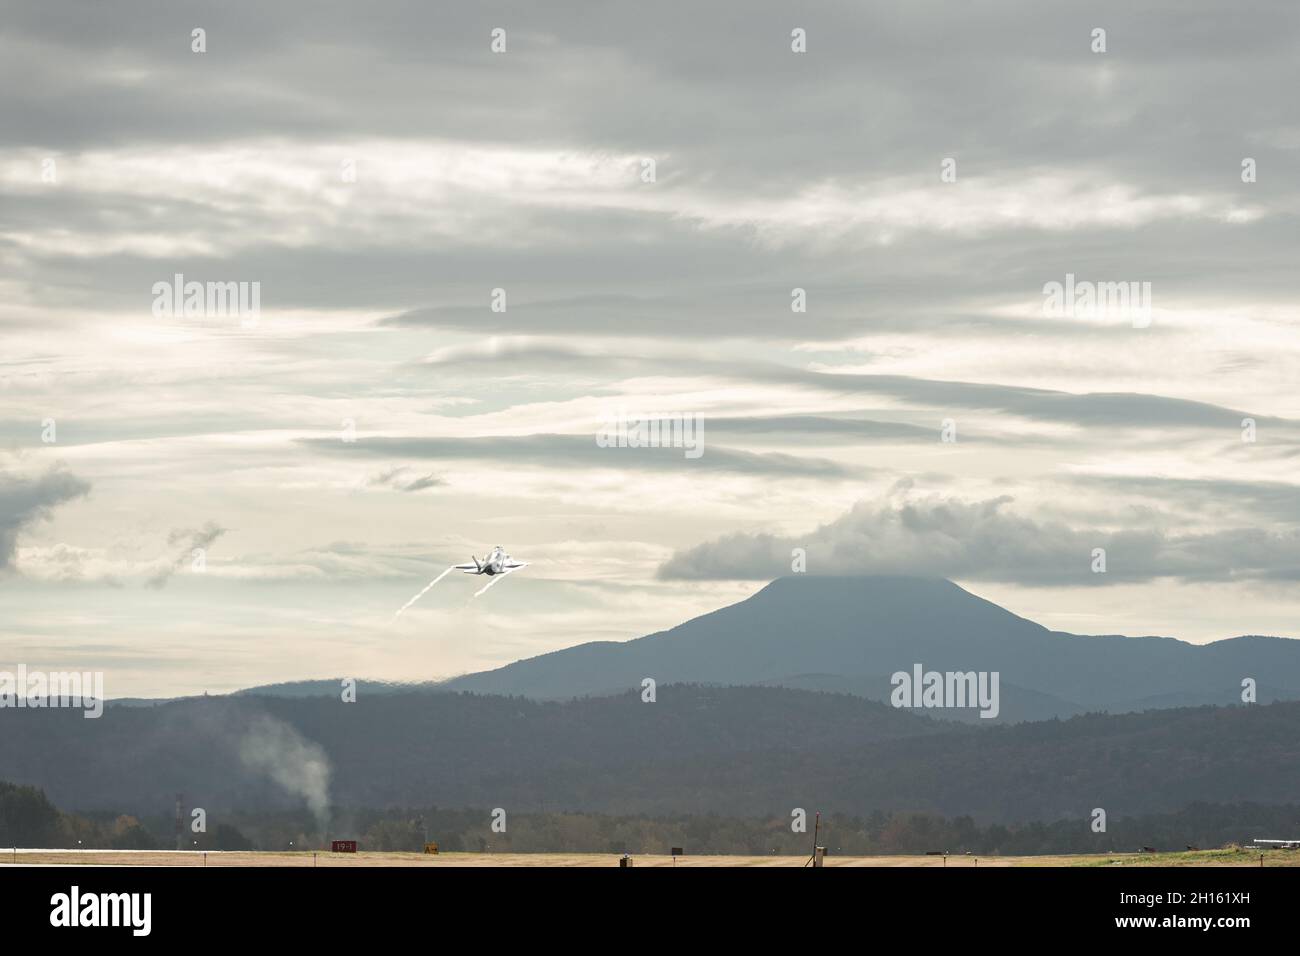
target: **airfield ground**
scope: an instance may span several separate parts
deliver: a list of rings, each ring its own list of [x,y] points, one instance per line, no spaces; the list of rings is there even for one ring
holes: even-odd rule
[[[485,853],[446,853],[434,855],[397,852],[361,852],[349,854],[325,852],[194,852],[188,851],[0,850],[0,865],[79,865],[120,866],[304,867],[449,866],[499,867],[525,866],[618,867],[619,854]],[[976,867],[1111,866],[1134,867],[1167,866],[1257,867],[1264,866],[1300,866],[1300,850],[1258,850],[1232,848],[1207,851],[1013,857],[950,855],[945,863],[949,867]],[[633,855],[634,866],[641,867],[802,867],[807,858],[792,856],[682,856],[675,861],[668,855]],[[944,867],[943,856],[894,856],[844,857],[826,856],[827,867]]]

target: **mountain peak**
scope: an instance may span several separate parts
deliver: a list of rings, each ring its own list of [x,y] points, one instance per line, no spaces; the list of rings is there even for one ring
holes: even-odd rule
[[[1090,637],[1047,630],[943,578],[896,575],[848,576],[798,574],[776,579],[746,599],[663,631],[629,641],[584,644],[446,682],[444,689],[554,699],[622,693],[651,678],[659,684],[687,682],[730,685],[777,684],[847,692],[880,700],[889,698],[892,675],[922,666],[925,670],[998,673],[1006,719],[1066,716],[1086,710],[1123,710],[1179,704],[1232,702],[1239,692],[1240,674],[1268,675],[1269,697],[1300,698],[1300,642],[1235,641],[1210,653],[1198,646],[1161,638]]]
[[[959,593],[975,598],[962,588],[946,578],[904,575],[836,575],[792,574],[775,579],[758,591],[754,596],[765,595],[785,597],[820,597],[849,594],[859,597],[894,597],[906,600],[946,593]]]

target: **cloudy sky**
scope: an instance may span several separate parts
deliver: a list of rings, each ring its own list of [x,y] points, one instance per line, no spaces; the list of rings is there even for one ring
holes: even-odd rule
[[[808,573],[940,574],[1047,626],[1084,633],[1166,634],[1200,642],[1241,633],[1299,635],[1300,296],[1295,281],[1300,242],[1300,9],[1289,3],[846,3],[92,3],[2,3],[0,25],[0,665],[105,670],[109,695],[221,691],[264,681],[331,676],[430,680],[581,642],[635,638],[751,594],[806,549]],[[594,436],[615,413],[702,415],[705,450],[599,448]],[[155,283],[258,283],[257,316],[158,314],[155,287]],[[533,565],[476,599],[477,580],[448,577],[394,623],[392,613],[442,569],[498,544]],[[1051,308],[1045,285],[1138,282],[1140,309]]]

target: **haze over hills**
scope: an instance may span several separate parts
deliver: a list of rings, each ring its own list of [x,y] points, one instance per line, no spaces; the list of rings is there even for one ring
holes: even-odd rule
[[[817,807],[833,814],[924,811],[1002,823],[1077,819],[1084,828],[1088,811],[1100,805],[1117,817],[1175,811],[1194,802],[1278,805],[1294,802],[1300,778],[1300,702],[1079,717],[1006,726],[974,727],[934,721],[859,697],[766,687],[709,687],[662,684],[655,703],[643,702],[639,693],[556,702],[454,693],[405,692],[361,696],[351,704],[334,697],[288,698],[241,696],[201,698],[140,707],[109,707],[100,719],[85,720],[77,710],[8,709],[0,742],[0,779],[42,787],[56,804],[70,810],[141,814],[167,813],[177,792],[212,813],[308,808],[327,823],[333,807],[504,807],[513,812],[560,811],[788,817],[791,806]]]
[[[309,681],[250,689],[239,694],[110,707],[95,721],[68,710],[10,710],[0,756],[5,779],[42,786],[59,805],[74,809],[155,812],[181,790],[205,807],[268,809],[306,803],[325,817],[329,806],[502,806],[624,813],[767,814],[810,802],[851,812],[917,809],[1008,822],[1072,818],[1097,805],[1125,814],[1171,812],[1192,801],[1288,803],[1300,784],[1300,701],[1241,707],[1238,690],[1243,676],[1260,680],[1260,704],[1276,696],[1300,697],[1300,641],[1246,636],[1199,647],[1172,639],[1081,636],[1049,631],[943,580],[892,577],[780,579],[745,601],[627,644],[591,643],[440,684],[408,685],[361,681],[355,703],[342,701],[337,681]],[[917,665],[936,671],[999,671],[1002,725],[949,708],[908,713],[867,697],[888,698],[890,674]],[[641,680],[655,678],[657,699],[642,700]],[[967,714],[976,727],[933,719]],[[1084,709],[1115,712],[1054,719]]]
[[[943,580],[892,576],[848,577],[794,576],[778,579],[748,599],[664,631],[624,643],[588,643],[447,681],[442,689],[552,699],[620,693],[650,677],[659,682],[775,685],[852,693],[880,700],[889,699],[891,674],[922,664],[927,671],[999,671],[1002,721],[1063,717],[1086,711],[1124,712],[1150,708],[1239,703],[1243,678],[1256,679],[1259,701],[1300,698],[1300,641],[1274,637],[1237,637],[1200,646],[1164,637],[1083,636],[1051,631]]]

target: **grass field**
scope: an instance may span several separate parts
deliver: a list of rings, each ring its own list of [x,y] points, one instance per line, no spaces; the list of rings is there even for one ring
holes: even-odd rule
[[[376,866],[569,867],[618,867],[618,854],[572,854],[448,853],[436,855],[393,852],[362,852],[344,855],[327,852],[193,852],[189,851],[25,850],[0,850],[0,865],[52,866],[57,865],[221,867],[372,867]],[[1261,851],[1233,848],[1188,852],[1012,857],[948,856],[947,867],[1084,866],[1112,866],[1135,867],[1166,866],[1186,867],[1261,866]],[[676,867],[799,867],[805,865],[806,857],[778,856],[679,856]],[[939,856],[826,857],[827,867],[945,867],[945,859]],[[1263,850],[1263,866],[1300,866],[1300,850]],[[634,855],[634,867],[674,867],[673,858],[662,855]]]

